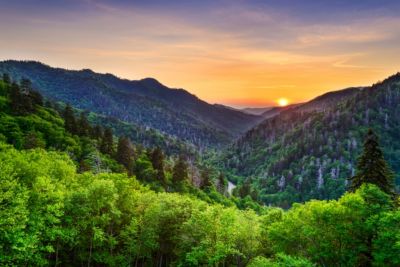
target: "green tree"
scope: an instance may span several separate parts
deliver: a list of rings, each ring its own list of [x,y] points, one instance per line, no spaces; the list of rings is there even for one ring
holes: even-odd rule
[[[173,168],[172,177],[172,181],[174,184],[175,185],[181,185],[188,180],[188,166],[185,159],[183,155],[180,155],[178,159]]]
[[[13,83],[11,86],[10,96],[11,108],[14,114],[19,115],[25,115],[26,113],[26,105],[29,103],[24,104],[24,98],[20,88],[16,83]]]
[[[200,189],[204,190],[212,186],[213,184],[210,175],[210,170],[208,168],[204,168],[201,170],[201,174]]]
[[[95,126],[91,128],[91,137],[97,140],[100,140],[102,138],[103,134],[103,130],[101,126],[99,125],[95,125]]]
[[[82,112],[81,111],[80,116],[77,122],[78,128],[78,134],[82,136],[89,136],[89,134],[91,131],[90,123],[89,122],[87,118],[86,113]]]
[[[38,136],[35,132],[29,132],[24,138],[23,148],[26,149],[30,149],[39,147],[41,148],[45,148],[46,145],[43,139],[39,137]]]
[[[377,185],[380,189],[389,194],[394,194],[394,176],[387,163],[384,158],[383,152],[379,145],[377,135],[370,129],[369,129],[364,145],[364,150],[358,161],[357,168],[357,172],[355,176],[350,179],[350,191],[354,191],[359,188],[362,184],[367,183],[373,184]]]
[[[226,193],[226,182],[225,177],[223,173],[220,173],[220,174],[217,179],[217,189],[219,193],[224,194]]]
[[[115,159],[121,164],[125,167],[129,175],[132,175],[133,169],[133,157],[134,155],[132,145],[128,138],[123,136],[119,138],[117,148]]]
[[[111,156],[114,154],[113,140],[113,136],[112,129],[107,127],[108,128],[105,128],[103,136],[101,142],[100,147],[100,151],[105,154],[107,154]]]
[[[43,96],[37,91],[31,89],[28,94],[28,96],[30,99],[32,103],[33,107],[33,111],[37,111],[36,110],[35,106],[37,105],[39,106],[43,106],[44,104]]]
[[[239,195],[241,198],[245,198],[247,196],[251,194],[251,179],[249,178],[248,177],[240,187],[239,190]]]
[[[26,228],[29,218],[28,200],[29,196],[28,188],[20,183],[18,178],[15,173],[13,164],[9,161],[0,160],[0,244],[0,265],[5,266],[17,266],[18,264],[23,265],[25,258],[25,253],[28,251],[31,244],[30,239],[26,232]],[[4,149],[4,145],[0,144],[1,148]]]
[[[384,214],[378,218],[377,230],[377,234],[373,242],[374,250],[373,251],[374,264],[377,266],[400,266],[400,210],[394,210],[396,211],[391,211]]]
[[[371,266],[373,259],[373,239],[377,232],[376,221],[381,215],[391,210],[393,203],[389,196],[374,185],[364,184],[354,193],[347,193],[338,200],[326,201],[308,201],[304,205],[296,204],[279,220],[271,225],[267,230],[268,242],[276,253],[284,253],[288,255],[307,258],[321,266]]]
[[[75,115],[72,108],[68,103],[65,107],[63,114],[65,129],[72,134],[77,134],[77,125]]]
[[[158,147],[156,147],[156,148],[152,150],[150,158],[154,169],[157,173],[157,178],[160,183],[165,187],[166,185],[166,179],[164,169],[164,161],[165,157],[163,151]]]

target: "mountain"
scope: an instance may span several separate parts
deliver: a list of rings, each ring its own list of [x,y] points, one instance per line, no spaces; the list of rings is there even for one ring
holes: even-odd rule
[[[219,105],[211,105],[182,89],[172,89],[165,86],[154,79],[150,78],[134,81],[119,78],[111,74],[99,74],[87,69],[78,71],[55,68],[33,61],[16,61],[10,60],[0,62],[0,73],[8,73],[14,81],[26,78],[32,81],[33,87],[40,91],[44,96],[71,104],[77,108],[92,111],[104,115],[114,117],[125,122],[134,123],[140,126],[152,128],[192,143],[201,147],[225,145],[241,135],[260,121],[261,117],[226,108]]]
[[[292,104],[287,106],[281,107],[275,107],[271,108],[260,114],[264,119],[272,118],[273,117],[279,114],[283,111],[290,109],[291,109],[300,105],[301,104]]]
[[[250,114],[256,115],[260,115],[274,108],[275,107],[268,107],[256,108],[248,107],[250,108],[246,108],[240,109],[244,112]]]
[[[346,178],[354,175],[356,163],[367,129],[371,128],[378,133],[386,158],[395,172],[400,174],[400,74],[396,74],[383,81],[369,87],[349,88],[344,90],[328,93],[309,102],[287,110],[261,123],[249,131],[219,156],[219,164],[233,175],[247,177],[246,181],[259,191],[259,197],[265,204],[275,204],[285,207],[296,201],[303,201],[314,198],[323,199],[337,198],[344,193],[347,183]]]
[[[305,112],[320,111],[331,108],[333,106],[337,105],[337,103],[341,101],[350,97],[351,97],[364,88],[365,87],[352,87],[348,88],[336,91],[329,92],[317,97],[314,99],[304,104],[296,106],[294,107],[297,107],[297,111]]]
[[[236,266],[240,267],[279,266],[399,266],[399,215],[398,200],[387,194],[392,188],[382,181],[390,179],[382,156],[372,140],[372,150],[364,155],[364,163],[357,168],[366,174],[378,173],[379,180],[372,176],[370,181],[377,184],[364,184],[337,200],[300,203],[288,210],[264,206],[251,200],[257,197],[257,191],[240,185],[240,198],[226,194],[233,185],[227,185],[224,174],[186,160],[184,154],[177,157],[166,157],[160,148],[149,149],[130,143],[126,137],[114,138],[108,128],[109,119],[89,112],[89,120],[100,120],[97,125],[90,124],[86,118],[87,114],[44,98],[25,81],[20,84],[11,83],[5,74],[0,80],[0,241],[0,266],[167,266]],[[389,93],[379,98],[392,108],[399,99],[398,91],[389,89]],[[390,130],[399,123],[385,118],[385,129]],[[373,170],[367,165],[373,160]]]

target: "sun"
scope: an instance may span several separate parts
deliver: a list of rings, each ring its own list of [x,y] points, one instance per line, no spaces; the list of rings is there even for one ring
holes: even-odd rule
[[[288,105],[289,104],[289,100],[285,98],[281,98],[277,100],[278,105],[282,107],[284,107]]]

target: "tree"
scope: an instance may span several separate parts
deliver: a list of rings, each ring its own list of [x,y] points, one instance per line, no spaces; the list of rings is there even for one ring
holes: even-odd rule
[[[6,84],[10,84],[11,82],[11,80],[9,74],[5,73],[3,73],[2,79]]]
[[[78,123],[78,131],[79,135],[84,136],[88,136],[91,131],[91,128],[86,115],[84,112],[81,112],[79,119],[77,125]]]
[[[25,78],[20,81],[20,86],[23,93],[28,93],[31,89],[32,91],[32,82],[28,79]]]
[[[251,194],[251,179],[249,178],[247,178],[239,189],[239,195],[241,198],[245,198],[247,196]]]
[[[43,99],[42,95],[38,92],[31,89],[29,80],[23,83],[21,81],[21,86],[18,86],[15,82],[11,86],[10,98],[11,102],[11,107],[14,113],[18,115],[26,115],[32,113],[36,111],[36,105],[43,106]]]
[[[76,120],[72,107],[68,104],[67,104],[64,110],[63,115],[65,123],[65,129],[72,134],[76,134],[77,133]]]
[[[5,266],[15,266],[24,262],[26,254],[26,251],[29,251],[30,240],[29,236],[26,232],[27,224],[29,220],[29,211],[28,207],[29,193],[28,189],[21,183],[15,173],[12,158],[5,160],[0,160],[0,189],[1,193],[0,202],[0,265]]]
[[[173,183],[176,185],[180,184],[188,180],[188,166],[185,159],[183,155],[180,155],[177,162],[175,164],[173,168],[172,179]]]
[[[11,107],[12,111],[16,114],[20,114],[23,113],[24,109],[22,103],[22,95],[19,86],[15,83],[14,82],[11,86],[10,97]]]
[[[398,245],[400,241],[399,228],[400,230],[400,210],[397,210],[385,213],[381,216],[378,217],[378,226],[376,238],[375,238],[373,243],[374,249],[373,255],[376,266],[400,266],[400,246]]]
[[[224,174],[222,173],[220,173],[219,177],[218,175],[217,184],[217,189],[221,194],[225,194],[226,183]]]
[[[376,185],[387,194],[394,194],[394,180],[393,174],[384,158],[383,152],[379,145],[377,135],[370,129],[369,129],[364,145],[364,150],[358,161],[357,167],[357,171],[356,175],[349,179],[351,183],[349,189],[353,192],[365,183],[375,184]]]
[[[114,152],[113,143],[113,136],[112,129],[107,127],[104,131],[103,137],[101,141],[100,147],[100,151],[105,154],[107,154],[111,156]]]
[[[28,93],[28,97],[29,97],[32,103],[33,109],[34,111],[35,109],[35,105],[42,106],[44,105],[43,97],[38,91],[34,90],[31,89]]]
[[[204,190],[205,189],[211,187],[213,184],[211,180],[210,174],[210,170],[207,168],[206,168],[201,171],[201,178],[200,189]]]
[[[161,184],[164,186],[166,185],[166,182],[164,170],[164,155],[162,151],[159,147],[156,147],[151,153],[151,157],[150,157],[153,167],[157,172],[157,177]]]
[[[39,138],[35,132],[30,132],[25,136],[24,141],[23,148],[26,149],[30,149],[39,147],[41,148],[45,148],[45,143],[40,137]]]
[[[91,132],[91,137],[95,139],[100,140],[102,138],[103,134],[103,130],[101,126],[99,125],[94,125],[96,126],[92,127]]]
[[[118,141],[117,150],[115,159],[121,164],[125,167],[128,172],[129,175],[131,175],[133,170],[133,149],[131,144],[128,138],[126,137],[120,137]]]

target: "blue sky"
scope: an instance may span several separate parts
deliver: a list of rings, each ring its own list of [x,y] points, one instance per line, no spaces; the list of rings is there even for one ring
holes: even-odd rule
[[[118,1],[96,0],[40,1],[26,0],[0,1],[0,31],[2,35],[0,46],[0,59],[35,59],[51,65],[73,69],[91,68],[97,71],[114,73],[125,78],[136,79],[152,76],[169,86],[184,88],[206,100],[236,106],[255,106],[272,105],[279,97],[286,97],[292,102],[305,101],[324,92],[349,86],[370,84],[399,70],[400,13],[400,1],[326,1],[253,0],[231,1],[224,0],[184,1]]]

